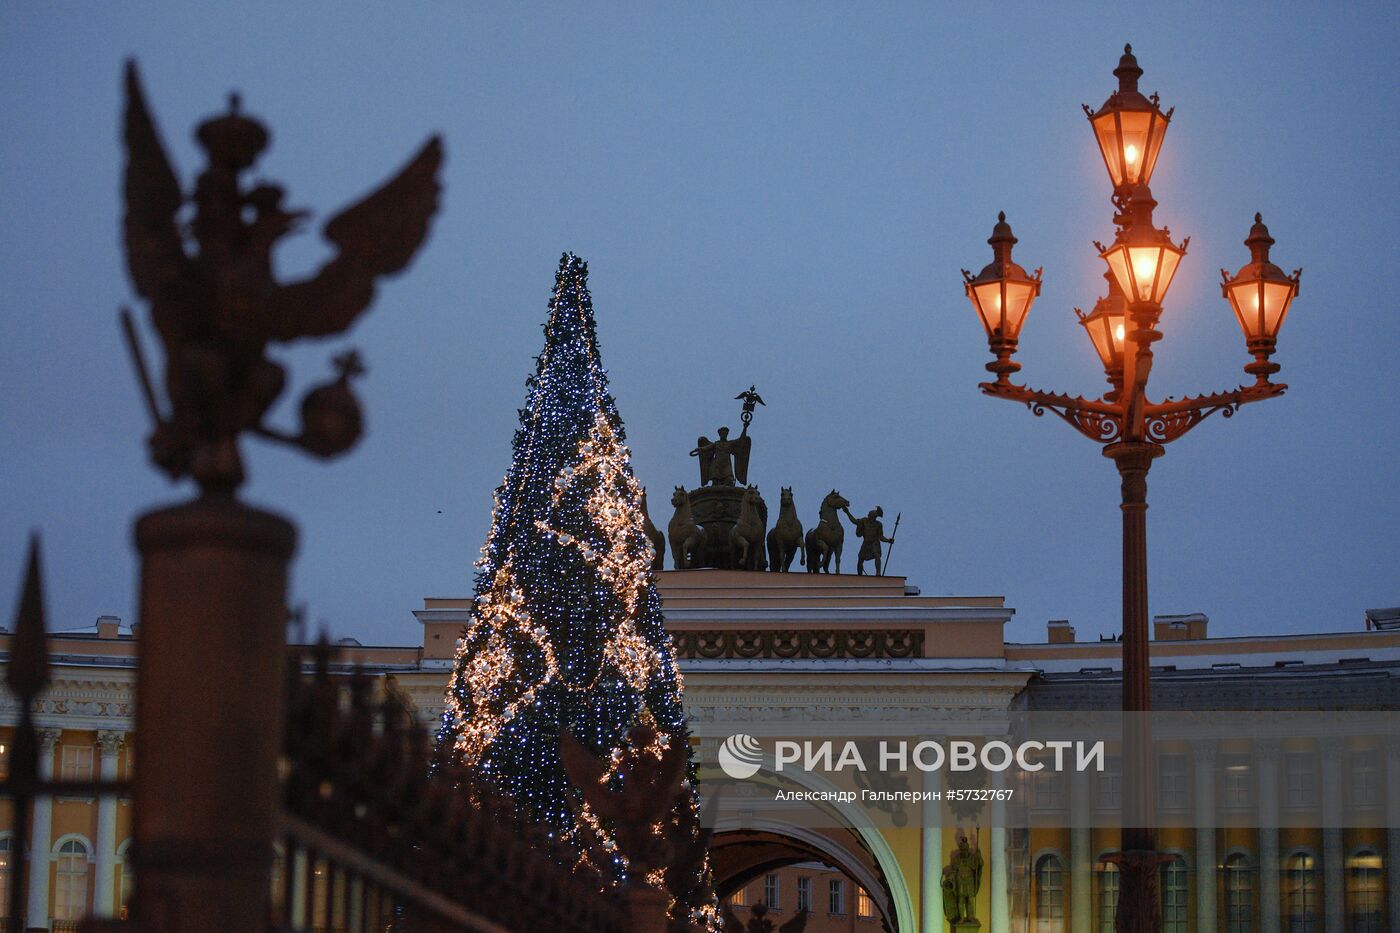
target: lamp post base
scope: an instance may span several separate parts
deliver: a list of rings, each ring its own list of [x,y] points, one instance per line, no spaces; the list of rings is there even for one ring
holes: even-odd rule
[[[1163,855],[1152,849],[1131,849],[1108,854],[1103,860],[1116,865],[1120,874],[1120,894],[1115,916],[1115,933],[1161,933],[1162,926],[1159,905],[1158,873],[1161,865],[1171,861],[1172,857]]]

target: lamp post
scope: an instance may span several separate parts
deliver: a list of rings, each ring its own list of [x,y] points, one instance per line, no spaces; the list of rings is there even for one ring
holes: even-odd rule
[[[1288,276],[1268,259],[1273,241],[1258,214],[1247,241],[1252,260],[1232,276],[1222,270],[1222,291],[1237,316],[1254,360],[1244,368],[1255,382],[1228,391],[1153,403],[1146,394],[1163,302],[1188,243],[1175,244],[1167,230],[1154,225],[1152,216],[1156,203],[1148,186],[1172,112],[1161,112],[1156,94],[1145,98],[1136,88],[1142,72],[1128,45],[1115,72],[1121,86],[1096,112],[1085,106],[1113,185],[1116,235],[1111,245],[1095,244],[1107,266],[1108,292],[1086,316],[1076,309],[1113,388],[1098,400],[1041,391],[1010,382],[1021,366],[1013,360],[1023,324],[1041,286],[1041,271],[1029,276],[1010,256],[1016,240],[1002,213],[989,240],[995,259],[975,276],[964,269],[965,289],[984,327],[994,359],[985,366],[996,380],[979,384],[984,394],[1025,403],[1037,417],[1049,411],[1104,448],[1101,453],[1114,461],[1121,478],[1122,546],[1122,620],[1124,817],[1120,850],[1109,858],[1119,866],[1121,881],[1115,928],[1120,933],[1157,933],[1161,926],[1156,874],[1163,859],[1155,850],[1155,810],[1150,712],[1146,536],[1146,478],[1152,462],[1173,442],[1216,411],[1229,418],[1243,404],[1281,395],[1287,386],[1269,381],[1280,367],[1270,361],[1278,331],[1298,290],[1300,269]]]

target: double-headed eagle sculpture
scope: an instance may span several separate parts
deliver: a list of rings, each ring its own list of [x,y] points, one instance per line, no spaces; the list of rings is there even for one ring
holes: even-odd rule
[[[170,410],[163,411],[143,359],[129,313],[123,313],[126,334],[156,427],[149,442],[153,462],[173,479],[193,477],[204,495],[232,495],[245,477],[238,442],[244,431],[295,446],[319,457],[345,453],[360,437],[363,418],[348,381],[363,371],[355,350],[335,357],[338,378],[310,390],[301,401],[301,431],[284,432],[263,424],[263,418],[284,389],[287,372],[266,354],[269,343],[335,335],[346,330],[372,302],[377,279],[403,271],[422,244],[438,204],[442,142],[433,136],[392,180],[325,223],[324,236],[338,251],[314,276],[300,282],[280,283],[274,275],[272,248],[308,215],[283,207],[283,188],[265,181],[244,179],[270,140],[264,125],[240,112],[238,96],[231,94],[228,112],[200,124],[195,135],[209,162],[189,195],[185,194],[167,157],[145,100],[135,64],[127,63],[124,138],[126,149],[124,242],[134,291],[150,303],[151,320],[165,350],[165,388]]]

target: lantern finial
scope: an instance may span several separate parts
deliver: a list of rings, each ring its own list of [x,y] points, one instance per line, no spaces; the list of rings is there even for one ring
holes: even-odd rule
[[[1006,216],[1004,210],[998,214],[998,221],[987,243],[993,247],[996,261],[1001,262],[1010,262],[1011,247],[1019,241],[1014,235],[1010,226],[1006,221]]]
[[[1143,72],[1132,52],[1132,44],[1125,44],[1124,51],[1117,68],[1113,72],[1120,82],[1119,90],[1136,92],[1138,88],[1138,81]]]
[[[1255,213],[1255,222],[1248,237],[1244,242],[1251,252],[1251,261],[1255,263],[1268,263],[1270,248],[1276,241],[1271,236],[1267,227],[1262,221],[1261,213]]]

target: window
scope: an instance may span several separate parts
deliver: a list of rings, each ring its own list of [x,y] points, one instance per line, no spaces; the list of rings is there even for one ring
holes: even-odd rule
[[[0,741],[0,778],[4,778],[9,776],[9,755],[10,743],[7,741]]]
[[[12,836],[6,836],[0,839],[0,915],[4,915],[10,903],[11,887],[14,882],[14,867],[18,859],[12,860],[14,841]]]
[[[62,745],[61,754],[61,775],[64,780],[75,781],[91,781],[93,776],[93,746]]]
[[[1159,785],[1158,804],[1162,809],[1177,810],[1184,809],[1188,806],[1189,798],[1188,770],[1186,756],[1181,754],[1165,754],[1159,758]]]
[[[1354,752],[1351,757],[1351,779],[1350,786],[1352,806],[1366,808],[1378,806],[1380,799],[1380,771],[1378,754],[1373,748]]]
[[[1230,809],[1248,809],[1251,805],[1251,769],[1248,756],[1239,754],[1225,755],[1222,785],[1222,802],[1224,807]]]
[[[1285,906],[1284,922],[1287,933],[1319,933],[1320,927],[1317,916],[1318,900],[1318,882],[1314,856],[1307,853],[1296,853],[1288,859],[1284,878],[1283,895]]]
[[[1098,809],[1113,811],[1121,810],[1122,798],[1121,757],[1117,756],[1108,756],[1105,761],[1105,769],[1097,775]]]
[[[1383,889],[1384,880],[1382,859],[1374,850],[1364,849],[1352,855],[1347,861],[1346,896],[1348,933],[1380,933],[1384,930],[1383,907],[1384,900]]]
[[[1247,857],[1241,853],[1234,853],[1227,857],[1223,866],[1224,880],[1223,887],[1225,900],[1224,905],[1225,933],[1255,933],[1254,912],[1254,889],[1255,875]]]
[[[770,873],[765,876],[764,885],[764,903],[767,908],[774,910],[780,909],[780,879],[778,875]]]
[[[1314,756],[1309,753],[1287,754],[1285,763],[1286,773],[1286,805],[1290,808],[1309,808],[1317,805],[1317,794]]]
[[[1045,855],[1036,863],[1035,870],[1036,889],[1035,896],[1036,933],[1062,933],[1064,926],[1064,892],[1063,867],[1059,858],[1054,855]]]
[[[1163,933],[1188,933],[1189,926],[1188,883],[1187,869],[1183,860],[1178,856],[1161,869],[1161,885]]]
[[[135,872],[129,856],[131,840],[127,839],[117,849],[120,870],[119,881],[120,908],[119,919],[127,919],[129,903],[134,889]]]
[[[857,917],[864,919],[872,919],[876,916],[875,905],[873,899],[867,891],[862,887],[857,887]]]
[[[62,844],[58,851],[57,859],[54,919],[63,920],[80,920],[87,914],[87,901],[89,866],[88,849],[83,841],[71,838]],[[66,771],[69,747],[65,747],[64,761]],[[90,762],[92,749],[88,748]]]
[[[1117,865],[1101,861],[1096,864],[1095,873],[1098,891],[1097,926],[1098,933],[1115,933],[1115,918],[1119,896],[1119,877]]]
[[[798,877],[796,884],[797,895],[796,908],[799,910],[812,910],[811,897],[811,877]]]
[[[844,882],[839,879],[833,879],[829,881],[828,900],[828,912],[832,914],[845,914],[844,899]]]
[[[1063,807],[1063,782],[1061,773],[1047,769],[1034,773],[1032,777],[1033,805],[1034,809],[1047,810],[1059,809]]]
[[[746,887],[740,887],[731,894],[729,898],[729,902],[731,906],[742,907],[746,907],[749,903],[747,891]]]

